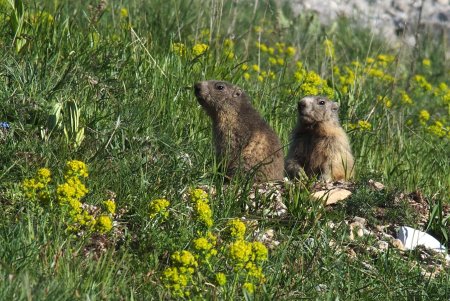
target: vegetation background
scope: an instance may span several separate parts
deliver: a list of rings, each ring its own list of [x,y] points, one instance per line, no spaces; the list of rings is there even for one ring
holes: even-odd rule
[[[448,247],[449,217],[445,215],[450,189],[450,113],[449,62],[445,55],[449,46],[444,33],[430,32],[418,26],[418,46],[390,45],[353,21],[344,18],[324,27],[313,14],[294,17],[287,6],[279,6],[273,1],[101,1],[97,2],[0,0],[0,203],[3,217],[0,221],[0,300],[62,300],[239,299],[396,300],[444,300],[450,297],[450,273],[445,269],[434,274],[424,273],[424,263],[416,252],[401,252],[392,247],[374,252],[371,237],[350,240],[348,226],[343,222],[359,214],[375,225],[408,225],[429,231]],[[309,198],[308,185],[289,188],[282,196],[290,214],[285,219],[247,213],[250,189],[248,182],[235,180],[225,191],[212,148],[210,122],[193,97],[192,83],[206,79],[226,79],[244,88],[252,98],[254,105],[280,136],[288,151],[289,133],[296,121],[296,101],[307,94],[323,94],[340,103],[341,122],[348,132],[356,158],[357,173],[353,197],[330,211]],[[413,192],[428,202],[430,210],[425,224],[418,223],[417,214],[401,197]],[[271,228],[280,244],[269,250],[255,242],[254,232]],[[385,183],[386,188],[376,192],[367,185],[369,178]],[[216,187],[206,196],[194,187]],[[245,215],[247,223],[238,222]],[[377,209],[384,208],[381,218]]]

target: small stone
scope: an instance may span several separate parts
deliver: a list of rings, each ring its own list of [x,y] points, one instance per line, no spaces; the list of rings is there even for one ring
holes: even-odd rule
[[[326,205],[330,205],[346,199],[352,194],[349,190],[338,188],[334,188],[336,189],[318,191],[314,193],[311,195],[314,199],[319,200],[326,200]]]
[[[387,242],[383,241],[378,241],[378,248],[381,250],[387,250],[389,246],[389,244]]]
[[[367,220],[361,217],[355,216],[353,219],[353,221],[358,223],[365,227],[367,224]]]
[[[384,189],[385,187],[385,185],[379,182],[375,181],[371,179],[368,182],[369,186],[374,189],[378,191],[380,191]]]
[[[405,249],[404,245],[401,240],[397,239],[393,239],[391,242],[393,246],[394,247],[398,249],[404,251],[402,250],[406,250]]]
[[[356,258],[357,256],[356,252],[352,249],[348,249],[347,252],[348,256],[351,258]]]

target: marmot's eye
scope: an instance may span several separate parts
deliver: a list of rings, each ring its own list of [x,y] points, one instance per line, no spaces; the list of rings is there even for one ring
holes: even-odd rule
[[[221,84],[217,84],[216,87],[217,90],[222,90],[226,87],[225,86]]]
[[[323,100],[319,102],[319,105],[325,105],[325,100],[324,102]]]

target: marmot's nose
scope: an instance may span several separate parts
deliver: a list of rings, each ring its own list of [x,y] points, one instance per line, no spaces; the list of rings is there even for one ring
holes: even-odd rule
[[[197,96],[200,92],[201,90],[201,82],[197,82],[199,83],[194,84],[194,92]]]
[[[305,103],[302,99],[302,101],[299,101],[298,104],[298,111],[300,112],[306,108],[306,101]]]

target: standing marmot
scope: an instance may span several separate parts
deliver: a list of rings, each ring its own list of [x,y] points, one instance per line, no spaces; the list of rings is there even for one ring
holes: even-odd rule
[[[196,83],[194,87],[197,100],[212,120],[213,130],[213,137],[217,158],[224,163],[227,177],[231,177],[239,170],[253,172],[255,181],[259,182],[283,179],[283,153],[280,141],[276,134],[253,107],[248,96],[238,87],[226,82],[210,80]]]
[[[354,168],[354,162],[348,137],[340,125],[338,117],[339,104],[329,101],[326,97],[314,96],[306,96],[298,102],[298,117],[297,124],[291,135],[292,140],[285,163],[285,168],[288,176],[291,178],[297,177],[302,170],[309,176],[317,176],[322,180],[342,180],[347,179],[353,176]]]

